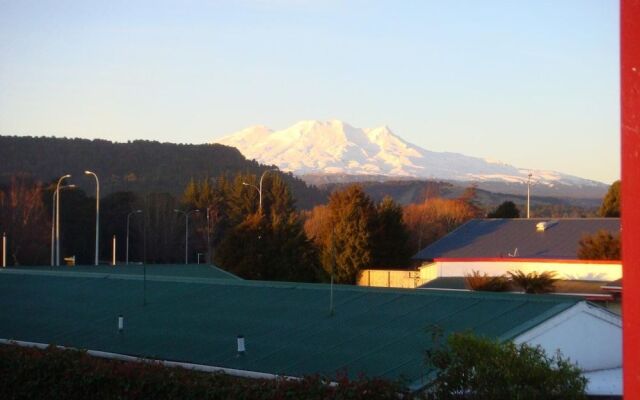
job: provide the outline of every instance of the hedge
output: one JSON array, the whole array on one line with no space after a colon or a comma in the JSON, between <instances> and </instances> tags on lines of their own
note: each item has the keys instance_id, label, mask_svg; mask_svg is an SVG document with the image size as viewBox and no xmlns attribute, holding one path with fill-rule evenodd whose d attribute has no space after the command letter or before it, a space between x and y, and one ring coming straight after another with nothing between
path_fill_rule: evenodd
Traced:
<instances>
[{"instance_id":1,"label":"hedge","mask_svg":"<svg viewBox=\"0 0 640 400\"><path fill-rule=\"evenodd\" d=\"M402 383L383 379L361 377L350 380L345 372L332 379L337 385L327 385L329 380L318 375L304 377L300 380L264 380L233 377L222 373L208 373L173 367L167 367L155 362L127 362L93 357L82 351L61 349L51 346L46 349L28 348L15 345L0 345L0 399L28 399L39 398L72 400L77 399L99 400L104 399L262 399L266 400L305 399L363 399L372 400L413 398Z\"/></svg>"}]
</instances>

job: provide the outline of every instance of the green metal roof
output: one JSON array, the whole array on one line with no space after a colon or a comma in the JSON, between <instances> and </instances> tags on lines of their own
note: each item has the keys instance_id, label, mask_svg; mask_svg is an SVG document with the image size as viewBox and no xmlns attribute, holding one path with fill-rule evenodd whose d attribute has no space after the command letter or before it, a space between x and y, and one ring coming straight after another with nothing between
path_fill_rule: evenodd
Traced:
<instances>
[{"instance_id":1,"label":"green metal roof","mask_svg":"<svg viewBox=\"0 0 640 400\"><path fill-rule=\"evenodd\" d=\"M391 378L404 377L416 385L425 377L424 352L431 345L427 327L436 324L448 332L470 330L478 334L503 339L511 339L572 306L579 300L558 296L430 291L426 290L375 288L337 285L334 290L335 314L328 315L329 286L322 284L303 284L202 278L183 276L146 281L146 305L143 304L143 281L140 275L129 275L124 279L116 274L96 274L84 275L80 272L66 272L53 275L48 270L0 270L0 338L63 345L72 347L292 376L316 373L332 376L339 370L346 370L352 377L360 374ZM236 351L237 334L246 336L247 355L238 358ZM125 319L125 333L117 333L117 317L121 313Z\"/></svg>"},{"instance_id":2,"label":"green metal roof","mask_svg":"<svg viewBox=\"0 0 640 400\"><path fill-rule=\"evenodd\" d=\"M230 273L210 264L151 264L147 265L135 264L119 265L114 266L104 265L95 266L91 265L69 266L49 267L51 266L31 266L9 267L4 271L27 274L30 273L38 275L55 275L85 277L109 277L126 279L130 278L134 279L141 278L146 274L146 278L150 280L167 280L174 281L182 279L192 281L195 279L229 279L238 280L242 278Z\"/></svg>"}]
</instances>

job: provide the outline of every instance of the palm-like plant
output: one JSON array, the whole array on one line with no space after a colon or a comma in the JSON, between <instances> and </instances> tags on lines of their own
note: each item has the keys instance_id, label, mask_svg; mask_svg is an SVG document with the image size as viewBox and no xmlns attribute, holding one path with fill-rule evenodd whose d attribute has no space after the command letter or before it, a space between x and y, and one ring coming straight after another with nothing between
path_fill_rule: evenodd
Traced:
<instances>
[{"instance_id":1,"label":"palm-like plant","mask_svg":"<svg viewBox=\"0 0 640 400\"><path fill-rule=\"evenodd\" d=\"M473 270L471 274L465 274L465 285L470 289L476 291L485 291L504 292L510 290L510 283L507 277L503 275L497 276L490 276L485 273L482 274L478 271Z\"/></svg>"},{"instance_id":2,"label":"palm-like plant","mask_svg":"<svg viewBox=\"0 0 640 400\"><path fill-rule=\"evenodd\" d=\"M514 272L510 271L508 273L513 283L517 286L523 289L526 293L533 294L552 293L555 289L554 284L557 280L555 271L545 271L541 273L531 272L527 274L519 270Z\"/></svg>"}]
</instances>

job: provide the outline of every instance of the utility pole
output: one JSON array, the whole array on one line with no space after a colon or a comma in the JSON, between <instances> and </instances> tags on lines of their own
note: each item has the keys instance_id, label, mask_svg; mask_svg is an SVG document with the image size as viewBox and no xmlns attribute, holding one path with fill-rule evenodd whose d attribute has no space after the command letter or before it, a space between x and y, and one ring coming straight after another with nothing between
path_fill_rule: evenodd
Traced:
<instances>
[{"instance_id":1,"label":"utility pole","mask_svg":"<svg viewBox=\"0 0 640 400\"><path fill-rule=\"evenodd\" d=\"M55 264L55 230L56 222L55 218L56 216L57 190L54 190L52 197L52 211L51 234L51 257L50 264L52 268Z\"/></svg>"},{"instance_id":2,"label":"utility pole","mask_svg":"<svg viewBox=\"0 0 640 400\"><path fill-rule=\"evenodd\" d=\"M527 188L527 219L531 218L530 217L530 190L532 173L529 173L528 175Z\"/></svg>"},{"instance_id":3,"label":"utility pole","mask_svg":"<svg viewBox=\"0 0 640 400\"><path fill-rule=\"evenodd\" d=\"M6 266L6 233L3 233L2 242L2 267L5 268Z\"/></svg>"},{"instance_id":4,"label":"utility pole","mask_svg":"<svg viewBox=\"0 0 640 400\"><path fill-rule=\"evenodd\" d=\"M58 194L58 190L54 190L52 197L52 211L51 234L51 267L55 266L55 238L56 216L56 207L58 199L57 198ZM59 190L70 189L76 188L76 185L74 184L67 185L61 186L60 185Z\"/></svg>"},{"instance_id":5,"label":"utility pole","mask_svg":"<svg viewBox=\"0 0 640 400\"><path fill-rule=\"evenodd\" d=\"M200 211L199 209L191 210L193 211L185 212L174 208L174 212L184 214L185 218L185 265L189 264L188 263L188 243L189 225L188 218L190 214L195 213L199 213Z\"/></svg>"},{"instance_id":6,"label":"utility pole","mask_svg":"<svg viewBox=\"0 0 640 400\"><path fill-rule=\"evenodd\" d=\"M63 180L71 177L70 173L60 177L57 183L56 188L56 193L55 195L56 199L55 222L56 224L55 229L56 259L55 265L58 266L60 265L60 234L59 230L60 226L60 219L59 221L60 213L60 186Z\"/></svg>"}]
</instances>

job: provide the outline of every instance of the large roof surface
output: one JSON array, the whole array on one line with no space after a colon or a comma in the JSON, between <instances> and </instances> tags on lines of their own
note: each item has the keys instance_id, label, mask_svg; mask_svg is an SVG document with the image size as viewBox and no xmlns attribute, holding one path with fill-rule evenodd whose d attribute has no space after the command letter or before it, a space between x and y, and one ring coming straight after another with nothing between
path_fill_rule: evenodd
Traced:
<instances>
[{"instance_id":1,"label":"large roof surface","mask_svg":"<svg viewBox=\"0 0 640 400\"><path fill-rule=\"evenodd\" d=\"M150 265L132 264L115 266L105 265L94 266L92 265L84 265L53 267L47 266L25 266L9 268L7 272L16 272L24 274L32 273L38 275L57 275L64 274L68 276L74 276L99 277L103 278L114 277L137 279L146 276L147 279L154 280L170 280L217 279L227 279L238 280L242 278L209 264L156 264Z\"/></svg>"},{"instance_id":2,"label":"large roof surface","mask_svg":"<svg viewBox=\"0 0 640 400\"><path fill-rule=\"evenodd\" d=\"M329 286L324 284L302 284L204 278L181 276L143 281L141 275L86 273L67 268L57 271L13 268L0 270L0 338L53 344L161 359L293 376L318 373L332 377L341 369L353 376L360 374L393 378L404 377L418 386L425 375L424 352L431 344L426 328L435 324L448 332L470 330L478 334L504 339L511 339L576 304L577 300L559 296L481 293L454 293L426 290L376 288L336 285L334 291L335 314L329 315ZM246 336L247 355L238 358L236 351L236 336ZM117 333L117 317L120 313L125 319L125 333ZM142 300L146 290L146 305Z\"/></svg>"},{"instance_id":3,"label":"large roof surface","mask_svg":"<svg viewBox=\"0 0 640 400\"><path fill-rule=\"evenodd\" d=\"M595 233L599 230L605 230L615 234L620 232L620 218L584 218L580 219L558 219L556 223L543 232L536 231L536 224L551 220L547 219L475 219L466 223L446 236L417 253L413 258L423 260L431 260L439 258L489 258L506 257L510 254L516 254L516 258L539 259L576 259L579 246L579 241L583 235Z\"/></svg>"}]
</instances>

